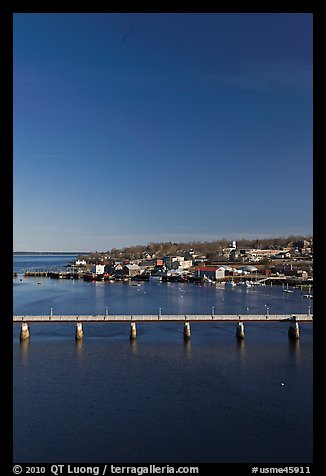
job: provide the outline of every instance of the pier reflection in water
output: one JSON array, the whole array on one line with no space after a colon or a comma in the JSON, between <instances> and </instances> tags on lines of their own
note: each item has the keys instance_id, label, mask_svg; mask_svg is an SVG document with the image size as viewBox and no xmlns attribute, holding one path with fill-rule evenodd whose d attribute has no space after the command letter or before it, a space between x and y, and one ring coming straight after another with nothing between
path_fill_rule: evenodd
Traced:
<instances>
[{"instance_id":1,"label":"pier reflection in water","mask_svg":"<svg viewBox=\"0 0 326 476\"><path fill-rule=\"evenodd\" d=\"M192 356L191 351L191 341L187 339L184 339L184 343L183 343L185 354L185 355L189 360Z\"/></svg>"},{"instance_id":2,"label":"pier reflection in water","mask_svg":"<svg viewBox=\"0 0 326 476\"><path fill-rule=\"evenodd\" d=\"M137 354L138 344L137 340L135 339L130 339L130 349L132 353L132 354L136 355Z\"/></svg>"},{"instance_id":3,"label":"pier reflection in water","mask_svg":"<svg viewBox=\"0 0 326 476\"><path fill-rule=\"evenodd\" d=\"M27 340L21 341L20 347L21 361L22 365L26 366L27 365L28 365L29 352L30 342L28 338Z\"/></svg>"},{"instance_id":4,"label":"pier reflection in water","mask_svg":"<svg viewBox=\"0 0 326 476\"><path fill-rule=\"evenodd\" d=\"M245 340L243 339L236 339L235 342L236 342L236 346L238 354L241 360L245 358Z\"/></svg>"},{"instance_id":5,"label":"pier reflection in water","mask_svg":"<svg viewBox=\"0 0 326 476\"><path fill-rule=\"evenodd\" d=\"M81 362L83 361L83 339L76 339L75 342L76 356L78 361Z\"/></svg>"},{"instance_id":6,"label":"pier reflection in water","mask_svg":"<svg viewBox=\"0 0 326 476\"><path fill-rule=\"evenodd\" d=\"M298 357L300 352L300 340L298 339L289 339L289 347L290 351L294 356Z\"/></svg>"}]
</instances>

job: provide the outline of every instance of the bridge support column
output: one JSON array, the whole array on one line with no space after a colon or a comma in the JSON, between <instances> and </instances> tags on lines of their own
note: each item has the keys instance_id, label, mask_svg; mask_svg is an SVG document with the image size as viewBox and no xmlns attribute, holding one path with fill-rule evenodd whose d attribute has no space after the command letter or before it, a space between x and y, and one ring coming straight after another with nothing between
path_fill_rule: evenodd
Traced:
<instances>
[{"instance_id":1,"label":"bridge support column","mask_svg":"<svg viewBox=\"0 0 326 476\"><path fill-rule=\"evenodd\" d=\"M136 323L134 322L131 323L130 334L130 339L136 339L137 336Z\"/></svg>"},{"instance_id":2,"label":"bridge support column","mask_svg":"<svg viewBox=\"0 0 326 476\"><path fill-rule=\"evenodd\" d=\"M24 323L24 321L21 326L20 337L20 341L22 341L28 339L30 336L29 326L28 323Z\"/></svg>"},{"instance_id":3,"label":"bridge support column","mask_svg":"<svg viewBox=\"0 0 326 476\"><path fill-rule=\"evenodd\" d=\"M238 322L236 330L236 337L239 339L244 339L245 335L244 327L244 323L242 322Z\"/></svg>"},{"instance_id":4,"label":"bridge support column","mask_svg":"<svg viewBox=\"0 0 326 476\"><path fill-rule=\"evenodd\" d=\"M184 325L184 338L185 340L189 340L191 335L190 327L190 323L189 322L185 322Z\"/></svg>"},{"instance_id":5,"label":"bridge support column","mask_svg":"<svg viewBox=\"0 0 326 476\"><path fill-rule=\"evenodd\" d=\"M294 317L292 322L290 322L288 333L289 338L294 339L299 339L300 333L299 325L297 321L296 323L296 318Z\"/></svg>"},{"instance_id":6,"label":"bridge support column","mask_svg":"<svg viewBox=\"0 0 326 476\"><path fill-rule=\"evenodd\" d=\"M80 340L83 339L83 329L81 321L80 323L79 321L76 325L76 329L75 338L76 340Z\"/></svg>"}]
</instances>

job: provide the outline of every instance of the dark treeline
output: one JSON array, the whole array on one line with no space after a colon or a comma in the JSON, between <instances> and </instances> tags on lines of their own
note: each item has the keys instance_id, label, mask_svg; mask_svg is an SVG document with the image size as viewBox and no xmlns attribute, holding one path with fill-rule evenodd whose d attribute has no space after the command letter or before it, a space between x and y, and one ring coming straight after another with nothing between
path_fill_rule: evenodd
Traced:
<instances>
[{"instance_id":1,"label":"dark treeline","mask_svg":"<svg viewBox=\"0 0 326 476\"><path fill-rule=\"evenodd\" d=\"M216 240L210 242L206 241L180 242L151 242L146 245L138 245L120 248L113 248L105 253L112 258L137 259L142 259L146 255L151 256L155 255L156 257L171 256L185 253L192 249L195 254L209 256L213 258L223 254L223 250L231 245L230 240L224 239ZM291 243L306 240L311 240L313 236L292 235L285 237L259 238L250 240L244 238L236 240L237 248L271 249L281 249L286 247Z\"/></svg>"}]
</instances>

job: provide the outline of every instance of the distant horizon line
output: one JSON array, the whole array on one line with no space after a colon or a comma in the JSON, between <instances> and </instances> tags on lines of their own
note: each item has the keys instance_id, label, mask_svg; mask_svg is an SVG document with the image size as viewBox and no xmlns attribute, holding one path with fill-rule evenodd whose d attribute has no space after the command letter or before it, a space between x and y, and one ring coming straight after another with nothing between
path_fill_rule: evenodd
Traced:
<instances>
[{"instance_id":1,"label":"distant horizon line","mask_svg":"<svg viewBox=\"0 0 326 476\"><path fill-rule=\"evenodd\" d=\"M91 251L13 251L13 254L65 254L69 255L84 254L89 254L93 252Z\"/></svg>"}]
</instances>

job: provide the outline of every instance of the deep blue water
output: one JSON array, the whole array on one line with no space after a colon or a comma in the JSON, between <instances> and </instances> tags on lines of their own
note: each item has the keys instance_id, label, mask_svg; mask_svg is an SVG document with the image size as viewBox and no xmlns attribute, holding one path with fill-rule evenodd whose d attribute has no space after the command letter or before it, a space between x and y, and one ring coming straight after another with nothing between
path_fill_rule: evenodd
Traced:
<instances>
[{"instance_id":1,"label":"deep blue water","mask_svg":"<svg viewBox=\"0 0 326 476\"><path fill-rule=\"evenodd\" d=\"M137 324L137 342L129 342L129 324L84 324L84 341L75 343L73 324L32 324L30 342L19 343L19 324L14 326L14 462L45 462L204 463L208 462L301 463L312 462L312 356L313 336L311 323L300 325L300 340L294 343L288 340L288 323L246 323L244 342L240 343L235 339L235 323L195 323L191 325L191 341L184 343L182 323ZM14 314L29 314L64 313L104 314L107 306L109 313L156 313L160 307L163 313L210 313L213 306L216 313L265 313L267 306L270 313L305 313L312 304L297 289L291 294L283 293L281 287L234 288L205 285L149 282L137 286L121 283L91 283L73 280L52 280L48 278L25 278L20 274L14 281ZM19 271L30 266L38 269L49 265L51 257L33 257L29 263L15 256L13 268ZM63 266L68 258L55 256L53 266Z\"/></svg>"}]
</instances>

